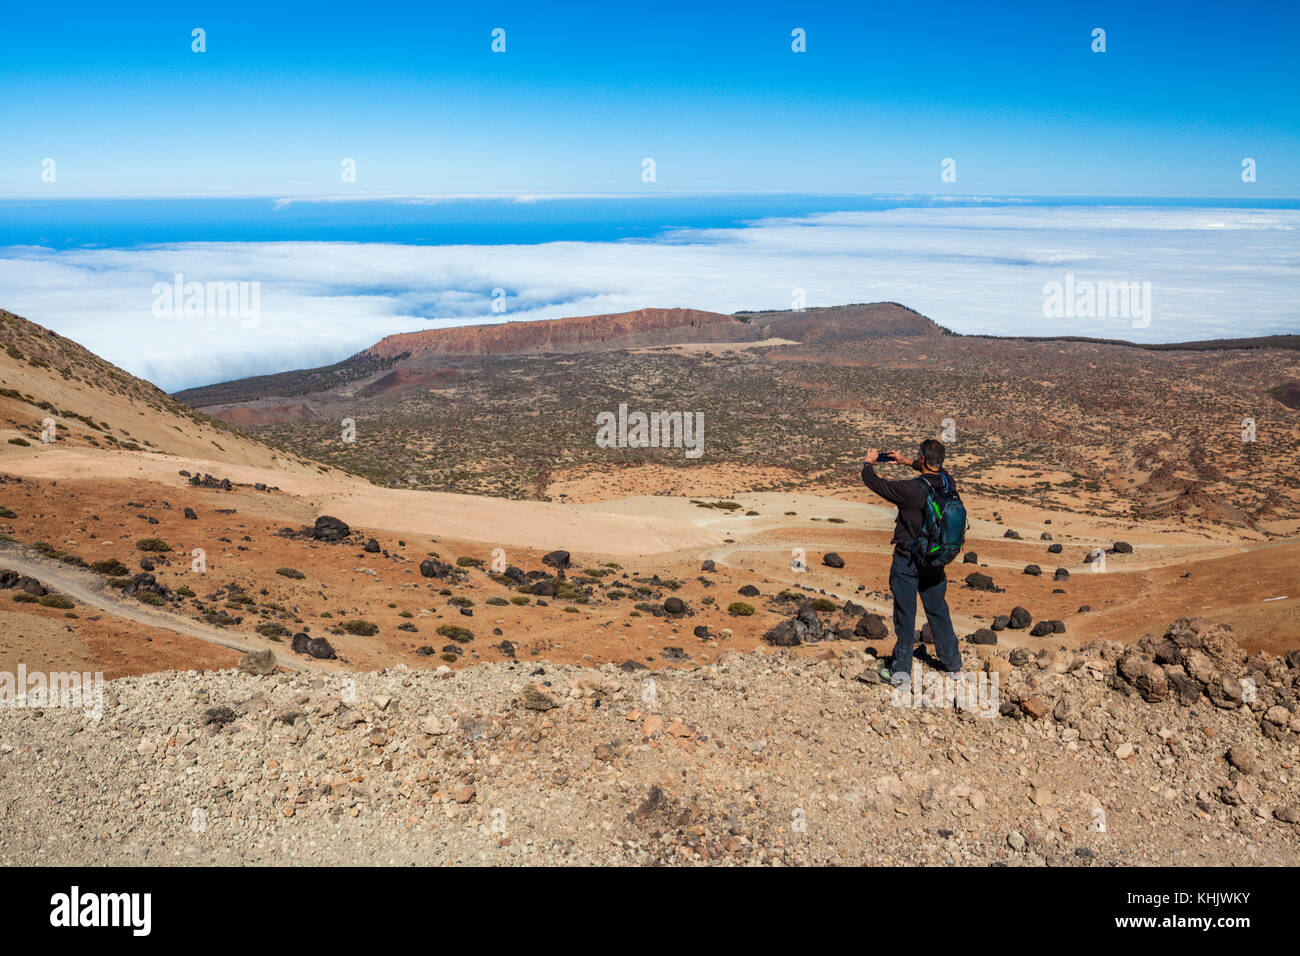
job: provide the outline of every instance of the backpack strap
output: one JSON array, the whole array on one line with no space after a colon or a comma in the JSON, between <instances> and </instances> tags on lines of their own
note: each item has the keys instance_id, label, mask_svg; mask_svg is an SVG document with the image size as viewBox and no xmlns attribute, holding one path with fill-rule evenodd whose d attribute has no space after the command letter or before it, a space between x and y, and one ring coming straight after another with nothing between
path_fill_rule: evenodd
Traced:
<instances>
[{"instance_id":1,"label":"backpack strap","mask_svg":"<svg viewBox=\"0 0 1300 956\"><path fill-rule=\"evenodd\" d=\"M951 491L949 479L946 473L941 471L940 476L943 480L943 493L947 495ZM930 482L923 476L917 476L917 480L921 481L926 489L928 495L931 491L935 490L934 485Z\"/></svg>"}]
</instances>

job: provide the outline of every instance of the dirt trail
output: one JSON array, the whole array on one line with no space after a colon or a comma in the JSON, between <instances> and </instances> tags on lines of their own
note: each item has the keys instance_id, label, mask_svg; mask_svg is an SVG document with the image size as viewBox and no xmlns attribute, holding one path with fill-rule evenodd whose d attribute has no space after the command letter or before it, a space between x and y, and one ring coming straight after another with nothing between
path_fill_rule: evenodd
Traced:
<instances>
[{"instance_id":1,"label":"dirt trail","mask_svg":"<svg viewBox=\"0 0 1300 956\"><path fill-rule=\"evenodd\" d=\"M105 592L103 584L94 576L27 557L8 547L0 547L0 569L8 569L40 580L44 585L73 599L124 620L168 630L241 652L271 649L275 654L277 665L288 670L326 670L315 662L286 654L262 642L170 614L140 607L133 607L116 600Z\"/></svg>"}]
</instances>

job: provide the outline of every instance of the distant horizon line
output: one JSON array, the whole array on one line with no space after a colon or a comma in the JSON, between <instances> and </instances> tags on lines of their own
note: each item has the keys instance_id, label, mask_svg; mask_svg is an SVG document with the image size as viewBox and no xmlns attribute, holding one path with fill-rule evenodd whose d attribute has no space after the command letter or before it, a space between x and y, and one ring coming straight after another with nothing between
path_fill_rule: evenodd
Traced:
<instances>
[{"instance_id":1,"label":"distant horizon line","mask_svg":"<svg viewBox=\"0 0 1300 956\"><path fill-rule=\"evenodd\" d=\"M1225 195L1057 193L971 193L965 194L918 192L830 190L691 190L619 192L547 192L525 191L431 193L407 192L347 194L239 192L225 193L109 194L46 195L29 194L0 195L0 202L169 201L263 200L282 206L299 203L395 202L430 203L465 201L509 201L520 203L584 200L646 200L680 198L831 197L913 200L919 199L958 203L982 203L1055 200L1137 202L1142 201L1211 203L1300 203L1300 196L1233 197Z\"/></svg>"}]
</instances>

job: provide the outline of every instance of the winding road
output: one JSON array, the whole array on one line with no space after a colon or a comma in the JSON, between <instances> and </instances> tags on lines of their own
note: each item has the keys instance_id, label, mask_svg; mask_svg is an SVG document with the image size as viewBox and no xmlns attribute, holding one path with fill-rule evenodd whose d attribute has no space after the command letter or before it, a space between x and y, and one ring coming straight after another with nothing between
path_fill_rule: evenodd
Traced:
<instances>
[{"instance_id":1,"label":"winding road","mask_svg":"<svg viewBox=\"0 0 1300 956\"><path fill-rule=\"evenodd\" d=\"M8 569L36 579L49 588L120 619L170 631L240 652L272 650L278 666L290 670L325 671L316 661L284 653L264 642L254 640L238 632L231 632L141 605L129 604L110 593L99 576L33 557L10 545L0 545L0 569Z\"/></svg>"}]
</instances>

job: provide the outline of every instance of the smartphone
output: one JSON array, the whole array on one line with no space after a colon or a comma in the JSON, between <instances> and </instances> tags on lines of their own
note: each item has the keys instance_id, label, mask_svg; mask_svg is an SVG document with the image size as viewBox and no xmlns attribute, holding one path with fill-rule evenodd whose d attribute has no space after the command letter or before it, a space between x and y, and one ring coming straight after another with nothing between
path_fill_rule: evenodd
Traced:
<instances>
[{"instance_id":1,"label":"smartphone","mask_svg":"<svg viewBox=\"0 0 1300 956\"><path fill-rule=\"evenodd\" d=\"M892 454L887 452L885 453L878 453L875 462L891 462L896 460Z\"/></svg>"}]
</instances>

